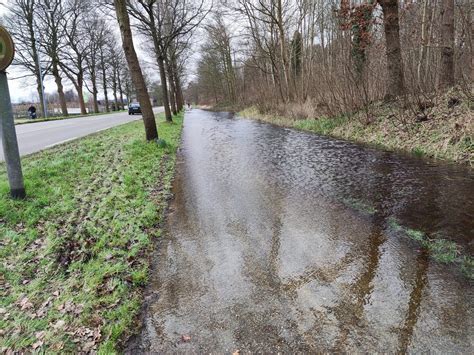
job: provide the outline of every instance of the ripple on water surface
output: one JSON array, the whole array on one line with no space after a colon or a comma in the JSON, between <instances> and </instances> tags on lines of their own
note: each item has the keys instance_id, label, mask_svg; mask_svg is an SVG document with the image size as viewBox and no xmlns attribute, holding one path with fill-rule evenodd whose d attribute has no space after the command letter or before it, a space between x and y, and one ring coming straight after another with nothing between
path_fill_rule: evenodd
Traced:
<instances>
[{"instance_id":1,"label":"ripple on water surface","mask_svg":"<svg viewBox=\"0 0 474 355\"><path fill-rule=\"evenodd\" d=\"M148 351L286 351L351 351L472 352L472 284L455 265L445 265L433 259L424 242L439 238L455 242L465 255L472 256L472 237L474 229L474 174L472 170L372 149L342 141L236 118L229 114L193 110L186 114L182 145L174 187L175 196L167 222L168 233L159 243L152 286L147 292L160 294L149 305L142 334L135 346ZM191 341L179 341L182 334L191 335Z\"/></svg>"}]
</instances>

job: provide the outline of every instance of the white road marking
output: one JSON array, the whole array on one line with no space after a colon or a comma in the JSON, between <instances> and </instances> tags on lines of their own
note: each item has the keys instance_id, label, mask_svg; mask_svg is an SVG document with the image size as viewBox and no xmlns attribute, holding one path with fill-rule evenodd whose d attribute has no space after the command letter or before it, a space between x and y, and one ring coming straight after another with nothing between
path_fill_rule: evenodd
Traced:
<instances>
[{"instance_id":1,"label":"white road marking","mask_svg":"<svg viewBox=\"0 0 474 355\"><path fill-rule=\"evenodd\" d=\"M58 142L54 143L50 145L45 146L46 149L49 148L65 143L79 138L80 137L74 137Z\"/></svg>"}]
</instances>

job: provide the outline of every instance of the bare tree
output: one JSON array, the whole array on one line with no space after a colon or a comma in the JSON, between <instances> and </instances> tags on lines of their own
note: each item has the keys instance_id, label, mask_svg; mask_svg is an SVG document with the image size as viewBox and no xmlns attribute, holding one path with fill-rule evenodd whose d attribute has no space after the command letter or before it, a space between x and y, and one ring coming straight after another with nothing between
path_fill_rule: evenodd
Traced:
<instances>
[{"instance_id":1,"label":"bare tree","mask_svg":"<svg viewBox=\"0 0 474 355\"><path fill-rule=\"evenodd\" d=\"M109 45L99 46L98 54L99 58L98 70L100 71L101 78L104 97L106 113L110 111L108 93L108 89L107 91L108 86L107 73L109 65L110 56ZM107 31L105 33L105 43L110 43L114 40L111 38L109 29L107 27Z\"/></svg>"},{"instance_id":2,"label":"bare tree","mask_svg":"<svg viewBox=\"0 0 474 355\"><path fill-rule=\"evenodd\" d=\"M232 52L230 40L230 36L221 16L218 15L214 17L212 22L206 25L207 41L202 50L208 53L210 55L206 58L212 62L217 63L217 67L220 72L218 75L222 77L227 100L231 103L235 103L236 99L236 81L235 72L232 61ZM213 74L216 75L217 71Z\"/></svg>"},{"instance_id":3,"label":"bare tree","mask_svg":"<svg viewBox=\"0 0 474 355\"><path fill-rule=\"evenodd\" d=\"M107 43L108 35L108 29L104 21L98 18L96 13L93 12L85 21L85 38L87 45L87 55L85 59L87 66L87 71L91 85L89 89L93 96L94 113L99 113L98 96L99 77L100 65L102 64L101 59L101 52Z\"/></svg>"},{"instance_id":4,"label":"bare tree","mask_svg":"<svg viewBox=\"0 0 474 355\"><path fill-rule=\"evenodd\" d=\"M88 39L88 30L85 24L86 20L85 15L90 7L85 0L70 0L68 4L68 10L70 14L68 20L64 25L64 32L67 43L67 46L63 47L60 54L60 60L59 64L62 69L77 91L81 114L87 114L83 91L85 82L85 76L87 68L87 58L89 54Z\"/></svg>"},{"instance_id":5,"label":"bare tree","mask_svg":"<svg viewBox=\"0 0 474 355\"><path fill-rule=\"evenodd\" d=\"M134 17L137 21L136 26L139 31L150 40L153 45L155 58L160 72L160 76L163 95L163 102L167 121L172 121L168 88L167 72L165 63L169 46L175 38L185 35L193 30L203 19L208 11L204 7L204 0L197 1L181 0L134 0L129 2L130 15Z\"/></svg>"},{"instance_id":6,"label":"bare tree","mask_svg":"<svg viewBox=\"0 0 474 355\"><path fill-rule=\"evenodd\" d=\"M114 5L117 19L120 29L122 41L122 45L130 72L131 79L136 89L139 102L141 106L143 119L145 127L146 139L150 141L158 139L158 134L155 119L150 100L145 82L134 46L133 41L133 37L130 25L130 21L127 9L127 0L114 0Z\"/></svg>"},{"instance_id":7,"label":"bare tree","mask_svg":"<svg viewBox=\"0 0 474 355\"><path fill-rule=\"evenodd\" d=\"M399 29L399 17L398 0L378 0L382 8L384 20L384 29L386 41L387 73L388 71L386 94L386 99L391 100L404 93L404 82L403 63L401 53L401 49Z\"/></svg>"},{"instance_id":8,"label":"bare tree","mask_svg":"<svg viewBox=\"0 0 474 355\"><path fill-rule=\"evenodd\" d=\"M442 44L441 61L441 73L439 85L442 88L450 87L454 85L454 44L455 40L454 17L454 0L442 0L441 11L442 17L441 40Z\"/></svg>"},{"instance_id":9,"label":"bare tree","mask_svg":"<svg viewBox=\"0 0 474 355\"><path fill-rule=\"evenodd\" d=\"M36 78L37 90L40 102L41 112L45 111L42 83L45 76L48 72L51 66L51 62L49 60L41 64L40 54L43 49L41 42L38 42L35 31L36 29L37 2L34 0L13 0L9 5L10 14L4 19L14 39L16 47L16 53L13 65L20 66Z\"/></svg>"},{"instance_id":10,"label":"bare tree","mask_svg":"<svg viewBox=\"0 0 474 355\"><path fill-rule=\"evenodd\" d=\"M59 53L65 45L65 35L64 30L68 15L62 0L38 0L38 12L37 17L43 20L39 24L40 30L44 38L43 43L45 52L51 58L51 74L53 75L57 88L58 97L62 113L64 116L68 116L68 112L60 68L60 60Z\"/></svg>"}]
</instances>

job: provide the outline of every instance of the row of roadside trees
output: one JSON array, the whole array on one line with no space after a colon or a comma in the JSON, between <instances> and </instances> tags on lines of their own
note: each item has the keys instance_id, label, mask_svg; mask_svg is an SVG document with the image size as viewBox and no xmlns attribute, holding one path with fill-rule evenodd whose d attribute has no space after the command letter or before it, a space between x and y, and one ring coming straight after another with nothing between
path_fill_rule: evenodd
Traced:
<instances>
[{"instance_id":1,"label":"row of roadside trees","mask_svg":"<svg viewBox=\"0 0 474 355\"><path fill-rule=\"evenodd\" d=\"M105 109L123 107L124 97L130 97L132 89L122 50L118 45L114 31L95 1L85 0L13 0L8 3L8 12L3 21L13 36L17 50L14 65L21 68L26 76L33 76L36 80L37 90L42 112L44 112L44 90L42 90L43 81L48 77L52 76L56 85L58 99L62 114L67 117L68 111L65 90L65 81L72 83L76 91L81 113L86 114L85 90L91 93L94 112L99 112L99 102L98 97L100 90L104 98Z\"/></svg>"},{"instance_id":2,"label":"row of roadside trees","mask_svg":"<svg viewBox=\"0 0 474 355\"><path fill-rule=\"evenodd\" d=\"M85 91L91 92L94 112L99 112L99 95L103 96L107 112L112 107L123 107L124 96L129 100L133 91L144 110L144 120L151 122L151 106L144 98L149 99L150 82L144 76L142 71L143 63L151 57L151 65L160 72L161 99L167 120L171 121L173 116L184 107L183 86L185 65L194 31L210 10L211 4L206 8L204 0L126 0L122 1L104 0L11 0L8 4L8 14L1 20L12 34L17 50L14 65L21 68L25 75L35 77L42 112L44 111L43 82L46 77L53 77L57 88L57 95L63 116L69 115L64 92L65 82L72 83L77 93L81 113L86 114ZM141 42L140 49L146 54L139 62L133 41ZM154 129L149 127L148 139L155 139ZM117 36L117 22L122 36L122 47Z\"/></svg>"},{"instance_id":3,"label":"row of roadside trees","mask_svg":"<svg viewBox=\"0 0 474 355\"><path fill-rule=\"evenodd\" d=\"M153 53L153 57L160 73L162 97L167 122L172 122L172 115L183 109L184 103L182 84L182 76L184 72L185 54L188 50L193 32L203 20L212 7L206 8L204 0L115 0L107 3L115 9L116 17L119 24L122 41L122 45L135 89L142 108L147 140L153 140L158 138L155 120L148 97L148 92L134 45L132 26L146 41L149 52Z\"/></svg>"}]
</instances>

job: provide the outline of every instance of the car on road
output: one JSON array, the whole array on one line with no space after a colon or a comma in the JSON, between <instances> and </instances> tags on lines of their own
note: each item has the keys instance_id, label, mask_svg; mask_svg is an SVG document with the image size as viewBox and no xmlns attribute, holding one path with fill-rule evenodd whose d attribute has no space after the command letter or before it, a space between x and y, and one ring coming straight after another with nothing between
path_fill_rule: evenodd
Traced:
<instances>
[{"instance_id":1,"label":"car on road","mask_svg":"<svg viewBox=\"0 0 474 355\"><path fill-rule=\"evenodd\" d=\"M142 113L141 110L140 104L138 103L131 103L128 108L128 111L129 115L140 114Z\"/></svg>"}]
</instances>

